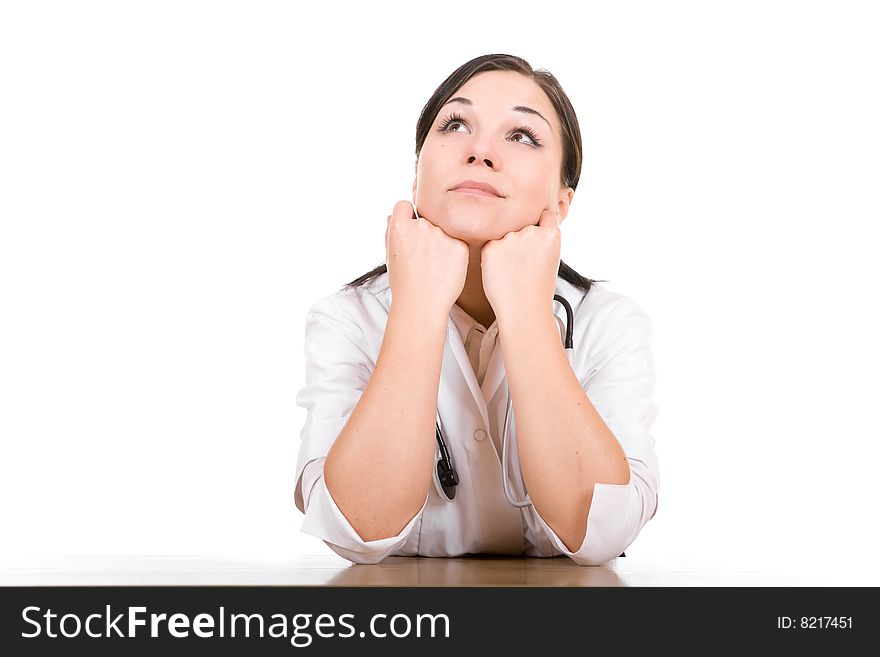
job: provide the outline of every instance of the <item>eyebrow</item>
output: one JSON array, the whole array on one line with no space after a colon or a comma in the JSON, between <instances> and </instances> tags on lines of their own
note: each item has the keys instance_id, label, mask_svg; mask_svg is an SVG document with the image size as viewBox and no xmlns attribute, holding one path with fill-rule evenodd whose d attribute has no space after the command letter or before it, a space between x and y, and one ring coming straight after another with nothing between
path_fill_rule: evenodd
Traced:
<instances>
[{"instance_id":1,"label":"eyebrow","mask_svg":"<svg viewBox=\"0 0 880 657\"><path fill-rule=\"evenodd\" d=\"M533 114L538 116L543 119L552 130L552 127L547 119L537 111L527 106L518 105L511 108L512 111ZM458 102L470 106L474 105L470 99L463 97L455 97L443 104L450 104L448 103Z\"/></svg>"}]
</instances>

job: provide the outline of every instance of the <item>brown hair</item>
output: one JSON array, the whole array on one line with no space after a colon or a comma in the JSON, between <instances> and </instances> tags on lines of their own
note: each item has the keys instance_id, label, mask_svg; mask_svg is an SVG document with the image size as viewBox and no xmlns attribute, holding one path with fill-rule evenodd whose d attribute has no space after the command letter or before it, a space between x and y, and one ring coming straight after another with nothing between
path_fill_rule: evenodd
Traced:
<instances>
[{"instance_id":1,"label":"brown hair","mask_svg":"<svg viewBox=\"0 0 880 657\"><path fill-rule=\"evenodd\" d=\"M434 92L422 110L416 126L416 159L418 157L432 125L441 108L461 86L478 73L490 71L514 71L528 77L541 87L550 100L560 121L563 153L560 176L561 185L576 190L582 166L582 141L577 117L568 97L555 77L545 69L534 70L527 61L519 57L503 54L488 54L473 59L456 69ZM595 280L584 277L560 260L558 276L587 293ZM343 288L357 287L386 272L388 266L384 263L347 284Z\"/></svg>"}]
</instances>

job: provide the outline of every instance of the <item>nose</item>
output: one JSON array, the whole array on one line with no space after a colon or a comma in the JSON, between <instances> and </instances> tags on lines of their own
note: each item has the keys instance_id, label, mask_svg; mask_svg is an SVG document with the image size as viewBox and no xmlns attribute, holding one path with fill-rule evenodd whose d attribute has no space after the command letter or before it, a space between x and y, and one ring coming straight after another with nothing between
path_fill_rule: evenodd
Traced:
<instances>
[{"instance_id":1,"label":"nose","mask_svg":"<svg viewBox=\"0 0 880 657\"><path fill-rule=\"evenodd\" d=\"M489 168L493 168L493 161L487 158L483 158L482 161L487 164ZM470 156L468 159L468 163L472 163L476 161L478 158L474 156Z\"/></svg>"},{"instance_id":2,"label":"nose","mask_svg":"<svg viewBox=\"0 0 880 657\"><path fill-rule=\"evenodd\" d=\"M494 152L494 145L487 135L481 138L477 138L471 141L464 147L470 150L471 155L466 159L469 164L477 162L486 164L490 169L494 169L499 163Z\"/></svg>"}]
</instances>

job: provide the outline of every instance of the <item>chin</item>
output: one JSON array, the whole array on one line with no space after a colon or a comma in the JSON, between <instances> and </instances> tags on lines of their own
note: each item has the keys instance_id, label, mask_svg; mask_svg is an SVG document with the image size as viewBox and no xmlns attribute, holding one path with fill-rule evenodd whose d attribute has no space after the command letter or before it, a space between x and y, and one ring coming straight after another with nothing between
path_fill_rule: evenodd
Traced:
<instances>
[{"instance_id":1,"label":"chin","mask_svg":"<svg viewBox=\"0 0 880 657\"><path fill-rule=\"evenodd\" d=\"M500 223L497 213L482 211L478 208L463 206L450 208L443 213L443 219L444 225L448 225L452 230L457 230L463 232L470 232L480 230L487 232L487 227L497 227Z\"/></svg>"},{"instance_id":2,"label":"chin","mask_svg":"<svg viewBox=\"0 0 880 657\"><path fill-rule=\"evenodd\" d=\"M447 232L450 236L463 241L467 243L471 246L481 246L489 241L502 239L503 235L491 234L483 230L457 230L451 232L447 230Z\"/></svg>"}]
</instances>

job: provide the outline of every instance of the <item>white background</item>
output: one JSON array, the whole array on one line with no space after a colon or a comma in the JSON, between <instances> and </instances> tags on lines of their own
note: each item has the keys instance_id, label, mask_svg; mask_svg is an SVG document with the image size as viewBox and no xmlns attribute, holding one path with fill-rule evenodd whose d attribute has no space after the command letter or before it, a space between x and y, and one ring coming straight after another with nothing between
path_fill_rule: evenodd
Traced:
<instances>
[{"instance_id":1,"label":"white background","mask_svg":"<svg viewBox=\"0 0 880 657\"><path fill-rule=\"evenodd\" d=\"M659 417L653 429L662 468L659 511L626 553L660 559L710 558L733 564L756 564L770 555L804 568L878 553L878 272L880 149L880 24L874 2L519 2L441 3L155 2L9 2L0 11L0 556L151 554L293 555L333 553L319 540L299 532L302 517L293 505L294 471L304 413L294 402L304 380L303 327L308 305L384 261L384 221L397 200L412 198L415 124L422 107L441 80L467 60L493 51L515 54L556 74L578 111L586 151L581 181L563 231L562 259L580 272L637 301L653 319Z\"/></svg>"}]
</instances>

